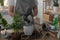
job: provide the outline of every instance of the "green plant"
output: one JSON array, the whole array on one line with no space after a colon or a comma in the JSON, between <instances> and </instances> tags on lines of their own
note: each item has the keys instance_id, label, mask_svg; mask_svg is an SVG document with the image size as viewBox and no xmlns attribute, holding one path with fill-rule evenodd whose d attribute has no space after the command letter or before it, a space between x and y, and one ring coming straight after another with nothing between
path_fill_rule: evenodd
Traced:
<instances>
[{"instance_id":1,"label":"green plant","mask_svg":"<svg viewBox=\"0 0 60 40\"><path fill-rule=\"evenodd\" d=\"M0 12L0 25L3 25L5 29L6 27L7 29L7 22L2 16Z\"/></svg>"},{"instance_id":2,"label":"green plant","mask_svg":"<svg viewBox=\"0 0 60 40\"><path fill-rule=\"evenodd\" d=\"M53 0L54 5L53 3L54 6L59 6L58 1L59 0Z\"/></svg>"},{"instance_id":3,"label":"green plant","mask_svg":"<svg viewBox=\"0 0 60 40\"><path fill-rule=\"evenodd\" d=\"M0 14L0 20L2 17L1 12Z\"/></svg>"},{"instance_id":4,"label":"green plant","mask_svg":"<svg viewBox=\"0 0 60 40\"><path fill-rule=\"evenodd\" d=\"M23 24L22 16L20 16L18 11L16 9L15 12L15 16L13 18L13 22L11 26L13 30L14 28L14 31L18 31L21 27L22 29L24 22Z\"/></svg>"},{"instance_id":5,"label":"green plant","mask_svg":"<svg viewBox=\"0 0 60 40\"><path fill-rule=\"evenodd\" d=\"M1 20L2 16L0 12L0 14L0 25L2 22Z\"/></svg>"},{"instance_id":6,"label":"green plant","mask_svg":"<svg viewBox=\"0 0 60 40\"><path fill-rule=\"evenodd\" d=\"M60 21L60 15L58 15L58 19L54 19L59 21L53 21L52 25L54 25L58 22Z\"/></svg>"},{"instance_id":7,"label":"green plant","mask_svg":"<svg viewBox=\"0 0 60 40\"><path fill-rule=\"evenodd\" d=\"M3 2L5 0L0 0L1 5L3 6L4 5Z\"/></svg>"}]
</instances>

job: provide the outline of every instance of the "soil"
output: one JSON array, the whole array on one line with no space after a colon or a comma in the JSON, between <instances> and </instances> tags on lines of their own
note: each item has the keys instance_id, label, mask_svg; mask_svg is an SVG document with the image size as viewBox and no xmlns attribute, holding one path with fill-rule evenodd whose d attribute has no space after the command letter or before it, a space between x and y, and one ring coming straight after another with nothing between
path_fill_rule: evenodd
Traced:
<instances>
[{"instance_id":1,"label":"soil","mask_svg":"<svg viewBox=\"0 0 60 40\"><path fill-rule=\"evenodd\" d=\"M24 35L23 31L22 33L12 33L8 38L8 40L27 40L38 39L41 37L41 34L35 31L31 36Z\"/></svg>"},{"instance_id":2,"label":"soil","mask_svg":"<svg viewBox=\"0 0 60 40\"><path fill-rule=\"evenodd\" d=\"M47 33L45 37L43 37L44 35L41 35L43 34L36 31L35 30L31 36L24 35L23 31L22 33L12 33L8 38L8 40L57 40L59 39L55 38L52 37L48 34Z\"/></svg>"}]
</instances>

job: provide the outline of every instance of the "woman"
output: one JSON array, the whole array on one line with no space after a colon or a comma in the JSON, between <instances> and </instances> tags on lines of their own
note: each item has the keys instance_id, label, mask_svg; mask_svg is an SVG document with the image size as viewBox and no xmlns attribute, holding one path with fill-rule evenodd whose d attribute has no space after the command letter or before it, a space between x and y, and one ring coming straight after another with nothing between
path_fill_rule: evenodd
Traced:
<instances>
[{"instance_id":1,"label":"woman","mask_svg":"<svg viewBox=\"0 0 60 40\"><path fill-rule=\"evenodd\" d=\"M24 20L28 20L26 19L28 16L29 15L33 15L33 18L36 18L38 12L37 7L37 0L17 0L15 1L15 0L10 0L9 2L10 2L9 6L9 14L10 16L14 16L15 12L14 14L14 8L20 12L18 13L22 16L24 16ZM17 2L16 3L16 6L12 5L14 4L14 1ZM13 2L11 3L10 1L11 1ZM33 10L33 11L32 12L32 10Z\"/></svg>"}]
</instances>

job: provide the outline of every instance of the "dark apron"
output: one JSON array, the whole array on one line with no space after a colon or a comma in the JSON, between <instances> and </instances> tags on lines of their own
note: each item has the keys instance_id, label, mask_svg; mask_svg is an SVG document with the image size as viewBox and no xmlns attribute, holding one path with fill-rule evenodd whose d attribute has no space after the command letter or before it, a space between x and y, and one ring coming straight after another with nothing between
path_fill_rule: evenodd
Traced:
<instances>
[{"instance_id":1,"label":"dark apron","mask_svg":"<svg viewBox=\"0 0 60 40\"><path fill-rule=\"evenodd\" d=\"M17 0L16 7L15 8L19 13L22 17L23 16L24 21L29 22L30 20L27 19L30 14L32 17L32 18L33 19L32 11L32 10L35 5L35 0ZM32 22L34 21L32 20Z\"/></svg>"},{"instance_id":2,"label":"dark apron","mask_svg":"<svg viewBox=\"0 0 60 40\"><path fill-rule=\"evenodd\" d=\"M19 11L20 15L28 15L32 14L32 10L35 5L36 5L35 0L17 0L16 6L15 9Z\"/></svg>"}]
</instances>

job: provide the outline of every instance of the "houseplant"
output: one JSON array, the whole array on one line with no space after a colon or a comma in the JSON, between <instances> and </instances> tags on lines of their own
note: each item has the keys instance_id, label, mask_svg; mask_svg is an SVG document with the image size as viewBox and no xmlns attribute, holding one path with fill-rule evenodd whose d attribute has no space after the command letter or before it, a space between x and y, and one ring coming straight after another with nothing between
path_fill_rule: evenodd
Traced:
<instances>
[{"instance_id":1,"label":"houseplant","mask_svg":"<svg viewBox=\"0 0 60 40\"><path fill-rule=\"evenodd\" d=\"M54 28L54 25L56 30L60 29L59 28L59 26L60 22L59 24L60 20L60 15L56 14L55 13L54 17L51 28L53 28ZM53 27L52 27L52 26L53 26Z\"/></svg>"},{"instance_id":2,"label":"houseplant","mask_svg":"<svg viewBox=\"0 0 60 40\"><path fill-rule=\"evenodd\" d=\"M15 15L13 19L13 22L11 27L16 31L20 29L22 26L24 30L24 34L27 35L32 35L33 29L33 23L31 26L31 23L27 23L22 17L22 15L21 17L18 11L19 10L15 10ZM26 19L27 20L29 20L29 19L30 17L31 18L30 21L31 20L33 19L31 17L30 15L29 17L29 18ZM26 30L27 30L27 31L26 32Z\"/></svg>"},{"instance_id":3,"label":"houseplant","mask_svg":"<svg viewBox=\"0 0 60 40\"><path fill-rule=\"evenodd\" d=\"M0 28L5 30L5 33L3 34L4 36L2 37L6 38L8 36L7 33L6 29L8 28L8 24L6 20L2 17L1 12L0 14ZM0 34L1 34L1 33L0 32Z\"/></svg>"},{"instance_id":4,"label":"houseplant","mask_svg":"<svg viewBox=\"0 0 60 40\"><path fill-rule=\"evenodd\" d=\"M15 11L15 15L13 17L13 23L9 26L15 31L9 36L12 36L7 39L11 40L9 39L14 40L18 40L18 38L20 39L22 37L16 37L19 36L20 36L20 29L22 32L24 22L23 21L21 16L20 16L18 11L16 9Z\"/></svg>"},{"instance_id":5,"label":"houseplant","mask_svg":"<svg viewBox=\"0 0 60 40\"><path fill-rule=\"evenodd\" d=\"M8 24L6 20L2 17L1 12L0 15L0 26L1 24L4 28L4 29L8 27L7 24Z\"/></svg>"},{"instance_id":6,"label":"houseplant","mask_svg":"<svg viewBox=\"0 0 60 40\"><path fill-rule=\"evenodd\" d=\"M51 30L55 29L55 23L51 22L53 23L49 24Z\"/></svg>"},{"instance_id":7,"label":"houseplant","mask_svg":"<svg viewBox=\"0 0 60 40\"><path fill-rule=\"evenodd\" d=\"M58 6L59 8L58 0L53 0L53 10L54 12L58 12Z\"/></svg>"},{"instance_id":8,"label":"houseplant","mask_svg":"<svg viewBox=\"0 0 60 40\"><path fill-rule=\"evenodd\" d=\"M25 35L32 35L33 32L34 31L33 19L31 15L29 15L26 17L26 20L24 20L24 22L25 24L24 25L23 28L24 28L24 33ZM26 20L27 20L27 21ZM27 31L26 31L27 30Z\"/></svg>"},{"instance_id":9,"label":"houseplant","mask_svg":"<svg viewBox=\"0 0 60 40\"><path fill-rule=\"evenodd\" d=\"M11 24L11 28L14 29L15 32L18 32L21 28L22 30L23 25L23 21L21 16L20 16L18 11L16 9L15 12L15 16L13 18L13 23Z\"/></svg>"}]
</instances>

